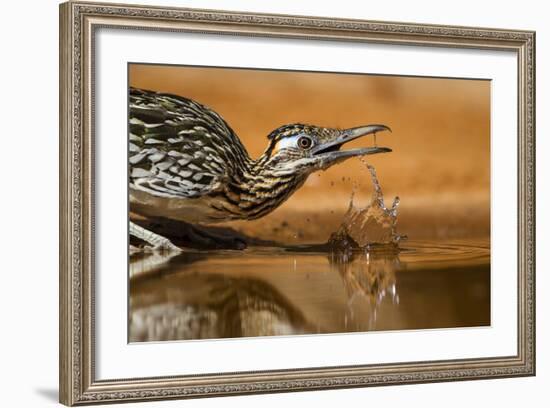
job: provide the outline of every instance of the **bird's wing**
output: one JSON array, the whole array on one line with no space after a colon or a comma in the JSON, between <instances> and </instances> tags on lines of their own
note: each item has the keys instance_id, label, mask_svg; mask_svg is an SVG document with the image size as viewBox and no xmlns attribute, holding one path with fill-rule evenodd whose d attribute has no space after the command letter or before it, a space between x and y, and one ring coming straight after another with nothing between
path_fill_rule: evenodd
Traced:
<instances>
[{"instance_id":1,"label":"bird's wing","mask_svg":"<svg viewBox=\"0 0 550 408\"><path fill-rule=\"evenodd\" d=\"M248 156L239 139L225 121L214 111L192 100L178 96L131 88L129 98L129 171L130 185L134 188L159 196L190 198L198 197L218 190L235 170L236 162L246 160Z\"/></svg>"}]
</instances>

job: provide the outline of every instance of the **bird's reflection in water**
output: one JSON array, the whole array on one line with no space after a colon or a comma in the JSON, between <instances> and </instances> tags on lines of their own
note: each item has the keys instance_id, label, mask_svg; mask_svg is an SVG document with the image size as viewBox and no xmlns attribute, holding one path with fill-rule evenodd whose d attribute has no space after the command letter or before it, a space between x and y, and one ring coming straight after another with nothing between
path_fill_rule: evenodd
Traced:
<instances>
[{"instance_id":1,"label":"bird's reflection in water","mask_svg":"<svg viewBox=\"0 0 550 408\"><path fill-rule=\"evenodd\" d=\"M403 266L399 259L399 252L396 246L389 245L366 250L344 251L333 251L329 257L330 264L333 269L337 270L342 278L348 300L345 324L348 329L359 330L375 330L378 307L388 295L395 308L399 305L399 296L397 292L396 271L403 269ZM348 327L353 323L355 327Z\"/></svg>"},{"instance_id":2,"label":"bird's reflection in water","mask_svg":"<svg viewBox=\"0 0 550 408\"><path fill-rule=\"evenodd\" d=\"M129 323L129 342L245 337L299 334L311 331L309 326L302 313L293 306L285 297L269 284L257 279L228 277L221 274L184 273L167 276L160 280L158 273L168 268L173 257L168 256L162 261L159 253L143 256L134 267L134 277L131 287L131 293ZM154 274L148 276L146 269L152 266ZM186 255L177 255L178 259ZM191 263L197 259L188 259Z\"/></svg>"},{"instance_id":3,"label":"bird's reflection in water","mask_svg":"<svg viewBox=\"0 0 550 408\"><path fill-rule=\"evenodd\" d=\"M298 270L270 272L261 268L253 268L250 276L239 275L245 264L241 258L234 266L230 262L217 273L205 270L205 266L214 260L204 252L192 252L175 255L156 253L135 253L130 258L130 293L129 338L132 342L265 336L373 330L376 319L377 307L388 294L397 302L395 271L401 266L396 251L373 251L342 254L332 251L328 257L319 253L315 255L308 254L308 260L317 260L320 266L319 272L312 277L310 273ZM267 266L275 255L271 254L266 258L257 259ZM227 253L218 255L220 260L227 259ZM289 259L295 259L295 254L288 254ZM279 280L269 281L274 276L279 276Z\"/></svg>"}]
</instances>

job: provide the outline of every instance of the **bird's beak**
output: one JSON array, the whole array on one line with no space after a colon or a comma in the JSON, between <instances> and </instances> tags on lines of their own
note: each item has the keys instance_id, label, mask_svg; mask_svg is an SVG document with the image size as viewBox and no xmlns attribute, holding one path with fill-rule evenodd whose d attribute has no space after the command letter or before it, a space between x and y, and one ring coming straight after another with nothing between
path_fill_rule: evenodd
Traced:
<instances>
[{"instance_id":1,"label":"bird's beak","mask_svg":"<svg viewBox=\"0 0 550 408\"><path fill-rule=\"evenodd\" d=\"M316 146L312 148L311 153L314 158L318 158L320 167L324 169L332 165L351 157L368 155L373 154L391 152L392 150L386 147L366 147L347 150L339 150L343 145L355 139L382 131L392 131L389 127L377 124L357 127L343 130L337 130Z\"/></svg>"}]
</instances>

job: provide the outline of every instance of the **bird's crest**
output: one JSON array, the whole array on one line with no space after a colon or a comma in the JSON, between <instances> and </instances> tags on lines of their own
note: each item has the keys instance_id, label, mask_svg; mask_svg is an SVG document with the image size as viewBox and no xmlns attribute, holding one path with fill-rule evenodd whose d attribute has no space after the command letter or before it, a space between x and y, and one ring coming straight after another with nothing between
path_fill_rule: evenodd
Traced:
<instances>
[{"instance_id":1,"label":"bird's crest","mask_svg":"<svg viewBox=\"0 0 550 408\"><path fill-rule=\"evenodd\" d=\"M267 136L269 140L276 141L282 138L287 137L293 136L300 133L312 133L316 127L310 125L298 123L290 124L281 126L273 131Z\"/></svg>"}]
</instances>

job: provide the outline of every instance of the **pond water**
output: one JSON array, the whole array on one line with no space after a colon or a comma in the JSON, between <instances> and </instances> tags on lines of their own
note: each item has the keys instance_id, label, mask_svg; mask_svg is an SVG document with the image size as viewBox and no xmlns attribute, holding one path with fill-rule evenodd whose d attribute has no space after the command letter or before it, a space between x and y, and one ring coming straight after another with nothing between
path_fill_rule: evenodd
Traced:
<instances>
[{"instance_id":1,"label":"pond water","mask_svg":"<svg viewBox=\"0 0 550 408\"><path fill-rule=\"evenodd\" d=\"M490 325L490 246L488 240L438 241L410 241L400 242L398 251L395 247L370 250L355 250L345 256L321 246L283 248L279 247L252 247L243 251L211 251L189 250L179 254L144 253L130 257L129 342L247 337L281 335L469 327Z\"/></svg>"}]
</instances>

